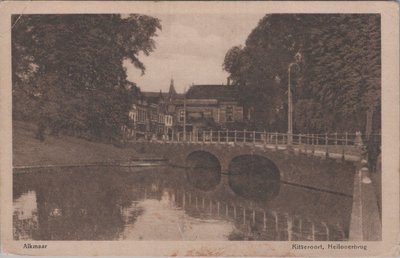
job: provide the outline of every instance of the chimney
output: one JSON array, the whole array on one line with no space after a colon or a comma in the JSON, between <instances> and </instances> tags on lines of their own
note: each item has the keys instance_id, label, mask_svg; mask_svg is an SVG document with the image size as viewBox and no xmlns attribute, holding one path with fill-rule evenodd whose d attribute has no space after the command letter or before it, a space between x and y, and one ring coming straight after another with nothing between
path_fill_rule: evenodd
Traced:
<instances>
[{"instance_id":1,"label":"chimney","mask_svg":"<svg viewBox=\"0 0 400 258\"><path fill-rule=\"evenodd\" d=\"M230 83L230 77L227 77L227 84L229 87Z\"/></svg>"}]
</instances>

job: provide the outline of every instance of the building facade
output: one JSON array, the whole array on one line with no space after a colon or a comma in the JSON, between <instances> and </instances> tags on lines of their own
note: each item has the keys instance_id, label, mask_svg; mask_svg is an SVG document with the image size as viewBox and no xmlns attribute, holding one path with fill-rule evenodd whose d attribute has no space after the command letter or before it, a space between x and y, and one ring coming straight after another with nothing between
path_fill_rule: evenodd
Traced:
<instances>
[{"instance_id":1,"label":"building facade","mask_svg":"<svg viewBox=\"0 0 400 258\"><path fill-rule=\"evenodd\" d=\"M145 92L141 93L141 97L134 104L129 114L130 121L129 128L129 138L137 140L141 138L148 140L155 139L173 139L184 132L187 133L196 133L205 130L222 130L235 129L239 127L243 124L243 106L239 104L238 95L238 87L234 85L192 85L185 94L178 94L175 89L173 80L171 80L169 91L168 93Z\"/></svg>"}]
</instances>

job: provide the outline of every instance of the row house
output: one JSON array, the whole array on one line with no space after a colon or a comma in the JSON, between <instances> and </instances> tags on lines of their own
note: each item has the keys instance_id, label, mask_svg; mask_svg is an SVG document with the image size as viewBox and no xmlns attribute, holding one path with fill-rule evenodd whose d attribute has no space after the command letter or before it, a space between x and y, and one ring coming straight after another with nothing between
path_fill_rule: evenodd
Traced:
<instances>
[{"instance_id":1,"label":"row house","mask_svg":"<svg viewBox=\"0 0 400 258\"><path fill-rule=\"evenodd\" d=\"M162 93L142 92L139 98L135 100L129 113L129 121L128 125L125 129L127 135L129 139L137 140L142 139L150 140L156 138L160 138L166 133L164 132L166 123L165 119L165 113L164 111L165 107L162 102L162 97Z\"/></svg>"},{"instance_id":2,"label":"row house","mask_svg":"<svg viewBox=\"0 0 400 258\"><path fill-rule=\"evenodd\" d=\"M148 140L155 139L171 139L179 133L183 133L185 127L186 133L195 133L204 130L218 130L235 129L243 123L243 109L238 100L238 88L234 85L192 85L185 94L178 94L175 89L173 80L171 80L169 91L168 93L156 92L143 92L141 98L135 102L129 114L130 122L128 129L129 138L138 139L143 138Z\"/></svg>"}]
</instances>

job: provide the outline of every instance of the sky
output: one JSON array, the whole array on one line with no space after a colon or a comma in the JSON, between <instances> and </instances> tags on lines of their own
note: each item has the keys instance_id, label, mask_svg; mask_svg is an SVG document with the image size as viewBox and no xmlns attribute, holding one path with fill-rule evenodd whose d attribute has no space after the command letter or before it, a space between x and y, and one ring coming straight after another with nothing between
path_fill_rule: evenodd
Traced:
<instances>
[{"instance_id":1,"label":"sky","mask_svg":"<svg viewBox=\"0 0 400 258\"><path fill-rule=\"evenodd\" d=\"M226 84L228 74L222 68L223 61L226 53L231 47L239 45L244 45L247 37L252 30L257 26L258 22L264 15L258 14L195 14L178 14L177 15L167 14L151 15L161 20L162 30L157 32L158 36L154 38L156 42L156 49L149 56L139 55L139 59L143 62L146 67L145 75L141 76L141 71L137 69L127 61L123 63L127 70L128 80L135 82L140 87L142 91L160 91L167 92L169 88L171 78L174 79L175 88L178 92L182 92L193 84Z\"/></svg>"}]
</instances>

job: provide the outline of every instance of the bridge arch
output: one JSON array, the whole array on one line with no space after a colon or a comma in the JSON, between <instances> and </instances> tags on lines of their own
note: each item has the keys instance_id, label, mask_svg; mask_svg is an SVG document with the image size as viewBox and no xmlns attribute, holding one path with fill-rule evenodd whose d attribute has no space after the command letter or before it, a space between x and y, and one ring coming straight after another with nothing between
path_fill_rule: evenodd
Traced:
<instances>
[{"instance_id":1,"label":"bridge arch","mask_svg":"<svg viewBox=\"0 0 400 258\"><path fill-rule=\"evenodd\" d=\"M207 151L201 150L197 150L192 152L187 155L185 160L187 169L186 170L186 177L190 184L199 189L206 191L211 190L216 188L219 184L221 180L221 165L219 159L213 154Z\"/></svg>"},{"instance_id":2,"label":"bridge arch","mask_svg":"<svg viewBox=\"0 0 400 258\"><path fill-rule=\"evenodd\" d=\"M245 154L236 156L231 160L228 166L228 173L229 177L228 180L230 188L237 194L247 198L259 200L272 199L278 195L280 187L280 172L276 164L271 160L265 156L254 154Z\"/></svg>"}]
</instances>

